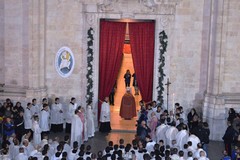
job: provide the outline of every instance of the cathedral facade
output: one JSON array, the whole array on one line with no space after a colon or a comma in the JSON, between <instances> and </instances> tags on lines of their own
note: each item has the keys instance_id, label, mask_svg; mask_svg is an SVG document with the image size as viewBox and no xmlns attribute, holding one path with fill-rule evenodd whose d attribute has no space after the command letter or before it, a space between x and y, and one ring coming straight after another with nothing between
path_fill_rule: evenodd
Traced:
<instances>
[{"instance_id":1,"label":"cathedral facade","mask_svg":"<svg viewBox=\"0 0 240 160\"><path fill-rule=\"evenodd\" d=\"M168 37L167 51L164 55L165 59L164 74L165 72L164 84L169 77L170 83L168 106L173 107L174 102L179 102L187 112L194 106L202 115L203 120L208 122L211 130L211 139L220 140L226 128L226 120L228 108L234 108L239 112L238 107L240 103L240 56L239 52L240 48L240 8L240 0L112 0L2 0L0 4L0 85L0 100L8 98L27 102L34 98L48 97L52 99L59 96L64 102L68 103L71 97L76 97L85 106L88 82L86 76L88 72L87 56L88 40L88 30L92 28L93 43L92 82L93 101L96 105L98 100L99 62L99 41L100 19L155 20L155 40L154 63L153 92L153 100L157 99L158 74L159 58L159 33L164 30ZM164 105L166 105L166 86L164 85Z\"/></svg>"}]
</instances>

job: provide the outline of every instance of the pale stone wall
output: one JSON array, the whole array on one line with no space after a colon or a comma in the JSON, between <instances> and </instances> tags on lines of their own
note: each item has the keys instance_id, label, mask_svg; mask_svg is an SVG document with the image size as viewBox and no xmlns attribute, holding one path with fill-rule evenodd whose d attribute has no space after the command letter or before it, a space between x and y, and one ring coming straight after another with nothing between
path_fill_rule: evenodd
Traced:
<instances>
[{"instance_id":1,"label":"pale stone wall","mask_svg":"<svg viewBox=\"0 0 240 160\"><path fill-rule=\"evenodd\" d=\"M21 87L28 86L28 84L24 82L24 72L27 73L27 72L28 71L23 69L27 69L28 65L23 63L25 62L24 58L25 59L27 60L28 56L24 57L23 52L23 30L24 26L23 15L23 6L22 1L17 1L11 0L9 1L4 1L4 49L5 75L4 73L5 78L5 82L4 82L6 86L14 86Z\"/></svg>"},{"instance_id":2,"label":"pale stone wall","mask_svg":"<svg viewBox=\"0 0 240 160\"><path fill-rule=\"evenodd\" d=\"M61 97L66 98L68 102L72 96L73 96L82 101L84 101L85 85L81 81L86 78L84 73L86 69L82 64L85 59L83 59L84 56L82 47L84 43L82 39L84 35L83 34L83 28L82 5L80 2L72 0L66 1L50 0L52 1L47 1L46 6L47 10L46 11L46 56L45 60L46 66L46 84L47 88L48 96L52 98L57 97ZM63 78L56 72L55 67L55 57L58 50L64 46L69 47L72 51L74 55L75 59L75 67L70 77Z\"/></svg>"},{"instance_id":3,"label":"pale stone wall","mask_svg":"<svg viewBox=\"0 0 240 160\"><path fill-rule=\"evenodd\" d=\"M225 27L224 25L226 31L224 31L223 35L225 39L222 44L225 47L221 57L222 57L221 62L223 67L222 70L223 75L222 80L223 80L222 87L221 89L223 93L240 93L240 62L240 31L239 32L240 25L240 12L239 7L240 9L240 4L238 0L232 0L228 2L227 1L228 8L226 18L224 23Z\"/></svg>"},{"instance_id":4,"label":"pale stone wall","mask_svg":"<svg viewBox=\"0 0 240 160\"><path fill-rule=\"evenodd\" d=\"M200 74L201 60L202 41L203 33L202 35L203 27L203 10L204 0L197 1L186 0L181 1L177 7L173 31L174 35L173 41L170 41L169 44L174 48L166 54L170 54L170 82L171 80L170 92L171 100L174 92L175 97L174 102L178 102L185 108L185 112L188 112L189 108L194 107L201 107L201 102L200 104L195 100L199 98L197 94L200 92L200 82L201 72Z\"/></svg>"},{"instance_id":5,"label":"pale stone wall","mask_svg":"<svg viewBox=\"0 0 240 160\"><path fill-rule=\"evenodd\" d=\"M5 21L4 12L4 1L0 1L0 58L1 56L0 61L0 83L3 84L4 82L4 19Z\"/></svg>"}]
</instances>

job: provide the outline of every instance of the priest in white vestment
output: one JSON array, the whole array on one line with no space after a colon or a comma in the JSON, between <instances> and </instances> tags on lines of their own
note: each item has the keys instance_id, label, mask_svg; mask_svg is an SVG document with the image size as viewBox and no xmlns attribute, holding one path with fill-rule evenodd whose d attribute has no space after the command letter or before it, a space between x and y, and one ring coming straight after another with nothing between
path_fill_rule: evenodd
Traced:
<instances>
[{"instance_id":1,"label":"priest in white vestment","mask_svg":"<svg viewBox=\"0 0 240 160\"><path fill-rule=\"evenodd\" d=\"M106 96L103 102L102 101L101 110L100 117L99 122L100 120L100 126L99 131L102 132L107 132L107 133L111 131L110 118L110 106L108 102L109 98L107 97Z\"/></svg>"},{"instance_id":2,"label":"priest in white vestment","mask_svg":"<svg viewBox=\"0 0 240 160\"><path fill-rule=\"evenodd\" d=\"M66 133L70 133L71 131L71 125L72 117L74 116L75 112L76 108L77 110L77 106L76 99L73 97L72 96L70 103L69 103L67 111L65 115L66 121Z\"/></svg>"},{"instance_id":3,"label":"priest in white vestment","mask_svg":"<svg viewBox=\"0 0 240 160\"><path fill-rule=\"evenodd\" d=\"M49 124L49 122L50 114L48 109L48 107L49 109L48 104L43 104L43 109L41 110L40 117L40 127L42 130L42 135L47 134L48 134L50 129Z\"/></svg>"},{"instance_id":4,"label":"priest in white vestment","mask_svg":"<svg viewBox=\"0 0 240 160\"><path fill-rule=\"evenodd\" d=\"M170 128L169 126L165 133L166 139L166 143L165 141L166 145L170 145L171 148L172 146L172 141L175 140L176 140L176 136L178 132L177 128L175 126L171 126Z\"/></svg>"},{"instance_id":5,"label":"priest in white vestment","mask_svg":"<svg viewBox=\"0 0 240 160\"><path fill-rule=\"evenodd\" d=\"M157 144L160 140L163 140L166 145L166 137L165 133L169 126L165 124L164 125L165 119L160 119L160 121L161 125L156 128L156 134L157 142L156 140Z\"/></svg>"},{"instance_id":6,"label":"priest in white vestment","mask_svg":"<svg viewBox=\"0 0 240 160\"><path fill-rule=\"evenodd\" d=\"M92 102L93 101L89 101L86 109L87 126L87 128L88 137L94 137L95 129L94 120L95 112L93 111Z\"/></svg>"},{"instance_id":7,"label":"priest in white vestment","mask_svg":"<svg viewBox=\"0 0 240 160\"><path fill-rule=\"evenodd\" d=\"M194 150L197 150L198 149L197 144L200 143L200 140L196 135L192 134L188 137L187 143L189 141L193 142L192 143L192 146Z\"/></svg>"},{"instance_id":8,"label":"priest in white vestment","mask_svg":"<svg viewBox=\"0 0 240 160\"><path fill-rule=\"evenodd\" d=\"M41 108L40 108L38 104L37 106L37 101L34 97L34 99L32 99L32 105L31 110L33 115L35 115L40 116Z\"/></svg>"},{"instance_id":9,"label":"priest in white vestment","mask_svg":"<svg viewBox=\"0 0 240 160\"><path fill-rule=\"evenodd\" d=\"M79 112L76 108L74 116L72 117L71 126L71 145L73 148L73 144L76 140L80 146L81 145L83 141L82 136L83 136L82 132L83 134L83 127L84 127L80 117L79 118L78 112Z\"/></svg>"},{"instance_id":10,"label":"priest in white vestment","mask_svg":"<svg viewBox=\"0 0 240 160\"><path fill-rule=\"evenodd\" d=\"M24 111L24 125L26 132L31 131L32 127L32 115L33 117L31 110L32 104L30 103L28 103L26 109Z\"/></svg>"},{"instance_id":11,"label":"priest in white vestment","mask_svg":"<svg viewBox=\"0 0 240 160\"><path fill-rule=\"evenodd\" d=\"M39 125L39 119L37 115L35 115L34 118L33 127L32 125L33 137L33 142L34 146L36 146L40 144L41 142L41 133L42 131Z\"/></svg>"},{"instance_id":12,"label":"priest in white vestment","mask_svg":"<svg viewBox=\"0 0 240 160\"><path fill-rule=\"evenodd\" d=\"M64 124L63 119L64 121L63 114L63 109L62 104L58 101L60 101L59 98L55 98L55 102L56 103L52 104L51 111L51 131L56 132L62 132L63 130L63 122Z\"/></svg>"},{"instance_id":13,"label":"priest in white vestment","mask_svg":"<svg viewBox=\"0 0 240 160\"><path fill-rule=\"evenodd\" d=\"M180 149L181 150L183 150L184 146L184 144L187 144L188 140L187 142L189 135L189 134L187 130L187 126L185 125L183 125L183 129L177 133L176 137L177 145Z\"/></svg>"}]
</instances>

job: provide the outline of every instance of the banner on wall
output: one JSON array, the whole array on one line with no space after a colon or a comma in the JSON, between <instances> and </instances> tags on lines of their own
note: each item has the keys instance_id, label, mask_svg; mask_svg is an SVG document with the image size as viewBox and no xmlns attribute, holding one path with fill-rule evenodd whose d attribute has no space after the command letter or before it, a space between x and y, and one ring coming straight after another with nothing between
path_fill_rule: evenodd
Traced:
<instances>
[{"instance_id":1,"label":"banner on wall","mask_svg":"<svg viewBox=\"0 0 240 160\"><path fill-rule=\"evenodd\" d=\"M61 47L58 51L55 58L55 66L56 70L60 76L65 78L70 76L74 68L75 62L74 56L70 48L63 46L65 47Z\"/></svg>"}]
</instances>

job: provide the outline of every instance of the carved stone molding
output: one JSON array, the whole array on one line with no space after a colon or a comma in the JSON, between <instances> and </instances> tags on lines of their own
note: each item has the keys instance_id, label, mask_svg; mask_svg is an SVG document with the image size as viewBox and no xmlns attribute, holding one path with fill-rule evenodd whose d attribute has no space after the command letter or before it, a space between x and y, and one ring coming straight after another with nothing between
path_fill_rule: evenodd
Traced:
<instances>
[{"instance_id":1,"label":"carved stone molding","mask_svg":"<svg viewBox=\"0 0 240 160\"><path fill-rule=\"evenodd\" d=\"M156 0L133 0L135 1L123 0L120 1L116 0L102 0L104 1L100 3L97 3L97 12L104 13L125 13L130 14L128 13L139 14L153 14L158 15L165 14L170 15L175 14L176 10L176 6L180 0L174 0L166 1L160 0L162 1Z\"/></svg>"},{"instance_id":2,"label":"carved stone molding","mask_svg":"<svg viewBox=\"0 0 240 160\"><path fill-rule=\"evenodd\" d=\"M98 11L101 12L105 12L114 11L114 1L116 4L117 0L103 0L103 2L98 4Z\"/></svg>"},{"instance_id":3,"label":"carved stone molding","mask_svg":"<svg viewBox=\"0 0 240 160\"><path fill-rule=\"evenodd\" d=\"M96 19L95 14L87 13L86 16L86 22L87 22L89 26L93 26L95 23Z\"/></svg>"},{"instance_id":4,"label":"carved stone molding","mask_svg":"<svg viewBox=\"0 0 240 160\"><path fill-rule=\"evenodd\" d=\"M167 28L174 19L174 15L162 15L160 18L160 25L161 25L163 29Z\"/></svg>"}]
</instances>

